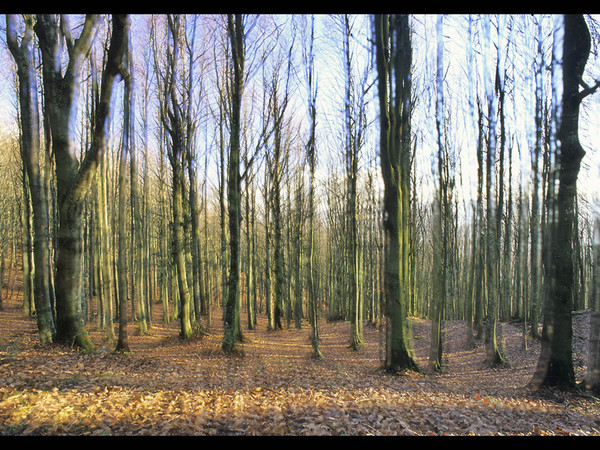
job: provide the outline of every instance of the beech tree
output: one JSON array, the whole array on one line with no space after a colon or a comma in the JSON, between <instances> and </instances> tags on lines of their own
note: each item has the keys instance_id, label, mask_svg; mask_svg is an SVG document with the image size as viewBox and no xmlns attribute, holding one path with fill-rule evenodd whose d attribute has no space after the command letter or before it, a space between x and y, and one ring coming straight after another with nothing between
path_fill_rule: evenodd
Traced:
<instances>
[{"instance_id":1,"label":"beech tree","mask_svg":"<svg viewBox=\"0 0 600 450\"><path fill-rule=\"evenodd\" d=\"M558 168L556 200L550 217L551 237L543 243L550 246L552 258L545 263L550 265L546 270L549 281L548 297L545 302L542 335L542 348L537 367L532 382L543 386L553 386L567 391L575 387L575 379L572 355L572 321L571 317L575 275L573 267L573 230L576 217L575 201L577 194L577 179L585 152L579 140L579 114L582 101L600 87L600 80L589 86L583 78L585 67L590 54L591 44L590 32L584 16L579 14L568 14L556 18L554 58L562 60L562 64L556 65L557 75L556 83L562 83L562 96L558 101L559 109L556 116L557 123L556 134L550 137L555 140L556 162Z\"/></svg>"},{"instance_id":2,"label":"beech tree","mask_svg":"<svg viewBox=\"0 0 600 450\"><path fill-rule=\"evenodd\" d=\"M319 345L318 310L317 301L315 251L315 187L316 147L316 130L317 116L316 103L318 91L317 75L314 66L314 16L311 16L310 31L307 46L304 50L304 58L306 66L306 77L308 93L307 98L307 105L310 121L309 136L306 145L306 156L308 161L309 175L308 204L308 233L307 256L307 272L308 308L311 327L311 341L313 356L320 359L322 355Z\"/></svg>"},{"instance_id":3,"label":"beech tree","mask_svg":"<svg viewBox=\"0 0 600 450\"><path fill-rule=\"evenodd\" d=\"M438 143L437 160L437 175L436 198L433 205L434 265L434 298L432 302L430 315L432 320L431 342L429 363L434 371L440 372L442 365L442 321L449 291L449 278L450 274L449 259L449 231L448 222L450 213L448 196L449 184L447 152L445 140L446 135L445 131L443 77L444 68L443 21L443 16L439 14L436 24L437 45L436 52L436 126Z\"/></svg>"},{"instance_id":4,"label":"beech tree","mask_svg":"<svg viewBox=\"0 0 600 450\"><path fill-rule=\"evenodd\" d=\"M133 114L131 100L132 94L131 87L131 80L130 78L125 81L125 89L123 89L123 130L122 143L119 156L118 177L118 245L120 249L117 260L118 272L117 280L119 295L118 300L119 322L119 330L116 351L125 352L130 352L128 337L128 310L127 306L129 301L128 270L127 257L125 250L127 246L126 218L127 214L126 208L127 186L127 162L131 153L135 151L131 142L132 138L132 123ZM133 293L135 293L135 286L132 286ZM133 272L133 266L129 269ZM135 281L132 276L132 281Z\"/></svg>"},{"instance_id":5,"label":"beech tree","mask_svg":"<svg viewBox=\"0 0 600 450\"><path fill-rule=\"evenodd\" d=\"M229 269L227 285L227 295L224 305L224 334L222 344L222 349L227 352L232 351L236 342L241 338L241 331L239 327L240 301L240 236L241 214L240 183L240 132L242 96L244 84L245 51L244 46L244 17L239 14L234 15L230 14L227 17L227 31L231 46L231 60L233 76L231 88L230 135L230 144L227 168L227 207L229 219Z\"/></svg>"},{"instance_id":6,"label":"beech tree","mask_svg":"<svg viewBox=\"0 0 600 450\"><path fill-rule=\"evenodd\" d=\"M386 308L387 326L386 354L385 363L387 370L394 371L402 369L419 370L411 353L409 331L407 325L407 288L408 274L402 258L405 233L409 232L404 211L404 196L409 194L402 187L404 172L401 165L406 159L403 155L410 151L411 137L410 119L411 107L411 75L412 52L409 19L407 15L390 16L385 14L374 16L375 39L380 115L380 148L381 168L384 186L383 215L383 225L385 236L384 291Z\"/></svg>"},{"instance_id":7,"label":"beech tree","mask_svg":"<svg viewBox=\"0 0 600 450\"><path fill-rule=\"evenodd\" d=\"M503 361L498 348L496 337L498 299L499 253L499 243L497 231L498 223L496 218L497 210L497 201L495 191L497 183L495 173L494 165L496 161L496 147L497 143L496 126L496 106L494 96L494 87L492 79L491 58L491 19L487 15L484 19L484 77L485 97L489 127L486 156L486 207L487 211L486 220L486 278L487 300L487 313L485 320L486 362L491 366L499 364Z\"/></svg>"},{"instance_id":8,"label":"beech tree","mask_svg":"<svg viewBox=\"0 0 600 450\"><path fill-rule=\"evenodd\" d=\"M57 341L75 344L88 351L94 348L82 320L80 295L82 279L81 265L82 251L81 241L83 201L94 176L99 160L103 154L106 129L106 120L110 112L113 86L123 72L123 62L126 51L129 20L128 15L113 15L112 20L113 30L106 64L102 73L101 89L95 119L91 144L84 154L82 161L78 161L74 146L74 122L82 64L89 50L99 18L93 14L86 15L79 38L73 39L67 17L61 16L60 21L55 15L39 14L34 29L38 37L42 58L43 83L55 162L58 214L58 227L55 283L56 289L56 315ZM59 53L64 43L68 53L68 61L64 71L61 63L63 59Z\"/></svg>"},{"instance_id":9,"label":"beech tree","mask_svg":"<svg viewBox=\"0 0 600 450\"><path fill-rule=\"evenodd\" d=\"M176 268L178 293L180 302L179 316L180 320L180 335L182 339L190 338L193 332L191 323L192 301L188 279L185 250L184 211L184 196L186 180L184 162L188 156L189 135L186 131L187 124L186 103L191 100L180 93L183 76L180 69L182 54L182 18L178 15L167 15L168 27L170 38L166 53L167 71L164 80L164 97L161 106L161 113L163 124L169 135L170 139L167 152L172 170L173 237L174 249L174 264Z\"/></svg>"},{"instance_id":10,"label":"beech tree","mask_svg":"<svg viewBox=\"0 0 600 450\"><path fill-rule=\"evenodd\" d=\"M33 261L35 266L33 288L33 297L35 305L39 339L42 344L50 344L55 340L56 331L51 302L51 274L49 264L49 218L45 183L40 168L40 120L38 100L38 89L34 53L34 15L23 15L24 31L19 45L17 34L17 17L9 14L6 18L7 44L16 62L19 85L19 95L21 134L21 154L30 193L33 222Z\"/></svg>"}]
</instances>

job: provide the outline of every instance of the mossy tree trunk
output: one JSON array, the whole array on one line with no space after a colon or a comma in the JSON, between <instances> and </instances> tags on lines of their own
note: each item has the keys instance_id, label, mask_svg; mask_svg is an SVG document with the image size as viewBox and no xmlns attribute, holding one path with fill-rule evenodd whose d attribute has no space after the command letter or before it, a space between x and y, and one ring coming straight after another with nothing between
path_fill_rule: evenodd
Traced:
<instances>
[{"instance_id":1,"label":"mossy tree trunk","mask_svg":"<svg viewBox=\"0 0 600 450\"><path fill-rule=\"evenodd\" d=\"M402 152L410 150L411 133L410 129L412 48L410 37L409 17L405 15L395 16L378 15L374 16L376 56L380 113L380 152L382 176L384 184L383 210L384 246L384 288L387 322L387 334L385 364L387 370L394 372L402 369L419 370L411 353L407 314L406 274L402 266L402 253L403 233L408 232L408 224L404 223L402 214L403 196L410 193L402 191L401 168ZM392 61L396 62L393 72Z\"/></svg>"},{"instance_id":2,"label":"mossy tree trunk","mask_svg":"<svg viewBox=\"0 0 600 450\"><path fill-rule=\"evenodd\" d=\"M240 129L242 96L244 81L244 65L245 61L244 46L244 20L241 14L229 14L227 18L227 29L231 44L233 75L231 90L230 131L230 144L227 173L227 191L229 226L229 268L224 317L224 334L222 342L222 349L227 352L233 351L236 342L242 338L239 326L240 302L240 230L241 220L240 165Z\"/></svg>"}]
</instances>

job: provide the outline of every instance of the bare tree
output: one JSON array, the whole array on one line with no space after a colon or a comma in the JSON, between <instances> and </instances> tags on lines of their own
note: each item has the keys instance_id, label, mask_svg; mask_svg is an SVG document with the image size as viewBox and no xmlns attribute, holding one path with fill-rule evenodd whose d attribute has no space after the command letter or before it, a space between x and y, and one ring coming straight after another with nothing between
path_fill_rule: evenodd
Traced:
<instances>
[{"instance_id":1,"label":"bare tree","mask_svg":"<svg viewBox=\"0 0 600 450\"><path fill-rule=\"evenodd\" d=\"M233 351L235 344L241 337L239 325L240 285L240 235L241 213L240 188L240 129L242 96L244 84L245 53L244 38L244 17L239 14L234 15L230 14L227 17L227 30L231 45L233 77L231 88L230 135L230 144L227 175L227 191L229 222L229 270L227 288L227 297L224 307L224 334L222 344L222 349L227 352Z\"/></svg>"},{"instance_id":2,"label":"bare tree","mask_svg":"<svg viewBox=\"0 0 600 450\"><path fill-rule=\"evenodd\" d=\"M412 48L410 33L409 17L405 15L394 16L376 15L374 19L376 56L378 79L380 114L380 150L381 166L384 185L384 212L383 225L385 236L384 291L386 306L387 325L386 368L391 371L402 369L419 370L411 354L407 324L407 311L406 292L408 277L403 265L402 248L404 235L409 229L402 212L403 196L409 193L401 188L403 172L401 166L404 152L410 151L411 83ZM392 61L395 67L392 73Z\"/></svg>"},{"instance_id":3,"label":"bare tree","mask_svg":"<svg viewBox=\"0 0 600 450\"><path fill-rule=\"evenodd\" d=\"M35 271L34 270L33 297L35 305L39 339L42 344L53 343L56 333L51 304L50 281L51 273L49 263L49 220L45 184L40 169L40 121L38 105L37 84L34 55L34 15L23 15L25 29L19 46L17 35L17 19L15 15L6 15L7 44L17 64L17 71L19 82L19 94L21 133L21 153L31 199L31 205L33 216L33 252Z\"/></svg>"},{"instance_id":4,"label":"bare tree","mask_svg":"<svg viewBox=\"0 0 600 450\"><path fill-rule=\"evenodd\" d=\"M546 261L548 282L547 297L545 302L541 352L531 384L545 386L554 386L566 391L575 388L575 379L572 355L572 325L571 314L573 303L574 279L573 231L576 218L575 200L577 195L577 178L585 152L579 140L579 116L581 101L600 87L600 80L590 86L582 79L591 48L591 35L584 15L569 15L557 16L555 25L554 66L556 82L562 84L562 98L556 99L554 116L557 126L550 142L556 152L557 176L557 189L553 210L549 211L550 240L545 240L544 247L549 246L550 259ZM557 63L562 59L562 64Z\"/></svg>"},{"instance_id":5,"label":"bare tree","mask_svg":"<svg viewBox=\"0 0 600 450\"><path fill-rule=\"evenodd\" d=\"M110 112L113 86L123 71L124 56L126 52L129 21L128 15L114 15L111 42L102 76L100 98L97 106L92 141L81 162L77 162L77 156L74 151L74 121L82 63L88 53L99 17L92 14L86 16L80 36L73 40L67 16L62 16L60 22L54 15L38 15L35 30L38 37L42 56L43 82L55 161L59 226L58 231L56 267L56 287L57 341L74 343L86 350L90 350L94 347L83 324L80 298L82 277L81 268L82 249L81 240L83 201L94 176L103 150L106 130L106 120ZM60 54L61 41L65 43L69 56L67 65L63 73Z\"/></svg>"}]
</instances>

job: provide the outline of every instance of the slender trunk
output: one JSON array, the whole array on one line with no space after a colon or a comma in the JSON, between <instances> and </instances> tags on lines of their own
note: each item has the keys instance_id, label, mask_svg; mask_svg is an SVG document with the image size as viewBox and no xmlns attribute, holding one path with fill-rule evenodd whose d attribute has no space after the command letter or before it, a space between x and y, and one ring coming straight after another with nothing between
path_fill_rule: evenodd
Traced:
<instances>
[{"instance_id":1,"label":"slender trunk","mask_svg":"<svg viewBox=\"0 0 600 450\"><path fill-rule=\"evenodd\" d=\"M185 239L183 225L183 169L180 161L174 159L178 157L174 154L172 158L173 178L173 184L172 188L173 204L174 243L175 247L174 252L175 265L177 269L177 280L180 303L180 335L182 339L186 339L192 336L191 317L191 297L188 284L185 258L186 258L184 245Z\"/></svg>"},{"instance_id":2,"label":"slender trunk","mask_svg":"<svg viewBox=\"0 0 600 450\"><path fill-rule=\"evenodd\" d=\"M39 114L33 43L34 34L33 29L34 18L30 15L25 15L25 30L20 47L17 42L14 16L7 15L7 42L17 64L17 70L19 82L19 98L21 122L21 153L24 166L26 171L31 202L33 229L33 265L34 269L33 290L33 299L35 306L39 338L42 345L54 342L56 331L52 311L50 290L52 273L49 264L50 259L49 248L49 217L46 199L45 183L42 179L39 160L40 146Z\"/></svg>"},{"instance_id":3,"label":"slender trunk","mask_svg":"<svg viewBox=\"0 0 600 450\"><path fill-rule=\"evenodd\" d=\"M234 76L232 83L232 93L230 139L230 150L229 154L227 188L229 227L229 259L229 275L227 289L227 296L224 323L224 334L222 344L222 349L227 352L233 351L235 342L241 340L241 332L239 328L240 286L240 200L240 175L239 171L240 159L240 119L244 71L244 28L242 16L228 14L228 31L232 49L232 61Z\"/></svg>"},{"instance_id":4,"label":"slender trunk","mask_svg":"<svg viewBox=\"0 0 600 450\"><path fill-rule=\"evenodd\" d=\"M32 226L33 216L31 204L31 196L29 186L27 171L24 167L21 171L22 206L21 211L21 234L22 266L23 288L23 300L22 304L24 312L32 317L35 316L34 285L34 275L35 269L33 257L33 236Z\"/></svg>"},{"instance_id":5,"label":"slender trunk","mask_svg":"<svg viewBox=\"0 0 600 450\"><path fill-rule=\"evenodd\" d=\"M104 318L104 325L106 329L107 337L110 341L115 340L113 321L113 302L116 297L114 290L114 280L111 268L110 253L110 241L108 229L107 213L107 170L106 168L107 162L104 157L99 167L98 200L99 227L100 251L100 268L102 283L101 289L102 295Z\"/></svg>"},{"instance_id":6,"label":"slender trunk","mask_svg":"<svg viewBox=\"0 0 600 450\"><path fill-rule=\"evenodd\" d=\"M249 330L253 330L256 325L256 321L255 300L256 296L254 280L254 267L255 263L254 256L254 209L251 210L250 205L251 205L250 198L254 196L254 185L252 180L252 184L247 186L247 194L245 200L246 218L246 240L247 262L246 282L247 302L247 324Z\"/></svg>"},{"instance_id":7,"label":"slender trunk","mask_svg":"<svg viewBox=\"0 0 600 450\"><path fill-rule=\"evenodd\" d=\"M116 346L116 351L123 352L130 352L128 337L128 310L127 305L129 300L127 280L127 265L125 248L127 239L126 234L126 167L128 146L124 143L120 152L118 175L118 232L118 247L119 249L117 262L118 270L117 274L118 292L119 290L118 301L119 322L118 331L118 340ZM123 138L126 142L126 133Z\"/></svg>"},{"instance_id":8,"label":"slender trunk","mask_svg":"<svg viewBox=\"0 0 600 450\"><path fill-rule=\"evenodd\" d=\"M309 94L308 101L308 110L311 121L310 134L306 149L309 168L308 215L307 270L308 312L311 328L311 341L313 357L320 359L323 357L319 345L318 311L315 274L316 270L315 263L315 244L314 221L315 205L314 180L316 157L316 137L315 133L316 129L316 110L317 88L315 84L313 42L314 44L314 16L311 16L311 22L309 48L307 66L307 73Z\"/></svg>"},{"instance_id":9,"label":"slender trunk","mask_svg":"<svg viewBox=\"0 0 600 450\"><path fill-rule=\"evenodd\" d=\"M487 314L485 318L486 361L488 365L493 366L500 364L503 360L497 345L497 324L499 257L499 244L497 230L498 223L496 219L497 207L496 203L498 200L494 193L496 188L495 171L494 165L496 161L496 113L491 74L490 62L487 58L484 60L485 72L486 98L488 110L489 131L486 158L486 206L487 210L486 225L486 279L487 301ZM487 16L484 24L485 46L484 54L489 57L491 40L490 34L491 20Z\"/></svg>"}]
</instances>

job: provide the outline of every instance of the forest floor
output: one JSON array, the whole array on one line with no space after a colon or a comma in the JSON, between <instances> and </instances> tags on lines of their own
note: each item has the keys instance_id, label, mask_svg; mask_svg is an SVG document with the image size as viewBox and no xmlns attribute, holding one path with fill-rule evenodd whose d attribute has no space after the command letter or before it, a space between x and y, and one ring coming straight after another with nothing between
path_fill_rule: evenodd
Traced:
<instances>
[{"instance_id":1,"label":"forest floor","mask_svg":"<svg viewBox=\"0 0 600 450\"><path fill-rule=\"evenodd\" d=\"M379 435L600 435L600 400L585 393L540 392L527 389L539 356L539 343L529 340L527 350L523 350L521 328L510 324L500 324L502 351L509 364L492 370L483 363L485 352L483 342L472 348L466 347L466 331L464 322L444 322L444 370L441 375L427 372L430 322L411 318L414 354L423 373L386 374L381 367L381 333L376 327L364 327L365 346L357 352L349 348L350 325L344 322L320 321L322 360L312 359L308 323L299 330L292 325L279 331L267 331L265 316L260 316L256 330L248 331L243 320L244 341L233 355L221 353L222 325L218 313L213 314L211 334L184 342L178 338L178 321L163 325L160 305L154 305L154 321L148 334L138 335L134 322L129 325L130 354L113 354L114 343L108 343L94 322L87 325L98 350L88 354L63 346L42 347L38 342L35 320L25 316L15 295L0 313L0 435L153 435L214 435L219 436L264 435L351 435L356 436ZM578 381L585 375L587 333L589 314L574 316L574 359Z\"/></svg>"}]
</instances>

